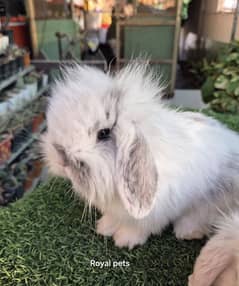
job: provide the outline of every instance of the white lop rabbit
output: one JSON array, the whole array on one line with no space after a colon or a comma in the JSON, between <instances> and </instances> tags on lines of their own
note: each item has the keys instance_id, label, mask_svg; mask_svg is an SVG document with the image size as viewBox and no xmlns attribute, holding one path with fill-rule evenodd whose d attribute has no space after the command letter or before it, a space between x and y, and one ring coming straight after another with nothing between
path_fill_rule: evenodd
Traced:
<instances>
[{"instance_id":1,"label":"white lop rabbit","mask_svg":"<svg viewBox=\"0 0 239 286\"><path fill-rule=\"evenodd\" d=\"M235 197L239 197L239 136L215 120L198 113L181 112L165 107L160 98L162 89L157 85L158 81L147 65L132 63L115 75L106 74L95 68L76 66L65 70L63 81L58 81L53 89L47 113L47 131L41 141L47 164L53 174L69 178L72 182L75 192L90 204L96 206L103 215L97 223L97 233L107 236L113 236L116 246L132 248L136 245L143 244L151 234L159 234L169 223L173 223L176 236L180 239L189 239L200 238L207 233L209 227L219 215L218 209L225 212L229 205L232 210Z\"/></svg>"}]
</instances>

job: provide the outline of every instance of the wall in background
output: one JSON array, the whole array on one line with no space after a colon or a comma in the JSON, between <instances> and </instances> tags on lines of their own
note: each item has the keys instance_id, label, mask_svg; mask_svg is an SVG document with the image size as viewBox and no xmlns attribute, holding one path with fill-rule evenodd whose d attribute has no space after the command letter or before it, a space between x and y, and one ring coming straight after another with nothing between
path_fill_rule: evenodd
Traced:
<instances>
[{"instance_id":1,"label":"wall in background","mask_svg":"<svg viewBox=\"0 0 239 286\"><path fill-rule=\"evenodd\" d=\"M213 54L221 47L230 42L232 30L234 16L234 12L222 12L221 10L223 0L193 0L190 5L189 14L189 18L183 25L181 30L180 45L180 59L185 60L189 57L191 57L191 51L199 47L198 35L201 35L203 41L201 41L200 47L204 47ZM239 19L238 21L236 35L236 39L239 40Z\"/></svg>"},{"instance_id":2,"label":"wall in background","mask_svg":"<svg viewBox=\"0 0 239 286\"><path fill-rule=\"evenodd\" d=\"M201 32L202 36L210 38L212 40L226 43L230 42L234 16L234 12L222 12L218 11L219 3L220 0L211 0L209 1L205 0L201 0L201 4L204 6L204 10L202 7L201 16L201 24L202 22L201 28ZM236 39L239 39L239 20L237 26Z\"/></svg>"}]
</instances>

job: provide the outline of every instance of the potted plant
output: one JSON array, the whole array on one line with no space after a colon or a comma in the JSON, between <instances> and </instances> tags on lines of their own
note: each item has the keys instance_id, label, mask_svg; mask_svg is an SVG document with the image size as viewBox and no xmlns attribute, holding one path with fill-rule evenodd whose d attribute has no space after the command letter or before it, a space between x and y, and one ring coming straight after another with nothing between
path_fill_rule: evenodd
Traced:
<instances>
[{"instance_id":1,"label":"potted plant","mask_svg":"<svg viewBox=\"0 0 239 286\"><path fill-rule=\"evenodd\" d=\"M38 114L33 117L32 124L32 132L34 133L39 131L40 124L41 125L44 121L44 113L40 113Z\"/></svg>"},{"instance_id":2,"label":"potted plant","mask_svg":"<svg viewBox=\"0 0 239 286\"><path fill-rule=\"evenodd\" d=\"M48 74L43 73L42 76L42 86L45 87L48 85Z\"/></svg>"},{"instance_id":3,"label":"potted plant","mask_svg":"<svg viewBox=\"0 0 239 286\"><path fill-rule=\"evenodd\" d=\"M30 65L30 54L27 50L26 52L25 50L23 58L24 60L24 66L27 67Z\"/></svg>"},{"instance_id":4,"label":"potted plant","mask_svg":"<svg viewBox=\"0 0 239 286\"><path fill-rule=\"evenodd\" d=\"M12 175L8 175L6 179L4 181L2 185L4 190L3 196L6 204L13 202L22 197L23 193L24 193L23 186L18 182L17 178Z\"/></svg>"},{"instance_id":5,"label":"potted plant","mask_svg":"<svg viewBox=\"0 0 239 286\"><path fill-rule=\"evenodd\" d=\"M10 62L8 58L7 58L5 59L4 59L2 64L3 72L3 79L5 79L9 77L10 77L11 73Z\"/></svg>"},{"instance_id":6,"label":"potted plant","mask_svg":"<svg viewBox=\"0 0 239 286\"><path fill-rule=\"evenodd\" d=\"M32 187L34 179L35 179L33 169L32 163L31 162L27 162L28 171L27 174L26 178L24 182L24 189L25 193L26 191L30 191L28 190Z\"/></svg>"},{"instance_id":7,"label":"potted plant","mask_svg":"<svg viewBox=\"0 0 239 286\"><path fill-rule=\"evenodd\" d=\"M0 184L0 206L1 206L5 205L4 192L4 190L1 186Z\"/></svg>"},{"instance_id":8,"label":"potted plant","mask_svg":"<svg viewBox=\"0 0 239 286\"><path fill-rule=\"evenodd\" d=\"M27 76L24 79L25 85L26 83L26 87L28 90L28 92L31 98L35 98L37 93L37 79L33 76L29 76L31 75Z\"/></svg>"},{"instance_id":9,"label":"potted plant","mask_svg":"<svg viewBox=\"0 0 239 286\"><path fill-rule=\"evenodd\" d=\"M29 132L23 127L21 128L20 128L16 131L15 132L12 140L12 144L11 149L13 153L17 151L22 144L24 144L29 137Z\"/></svg>"},{"instance_id":10,"label":"potted plant","mask_svg":"<svg viewBox=\"0 0 239 286\"><path fill-rule=\"evenodd\" d=\"M36 71L34 71L30 73L30 76L35 78L37 82L37 90L40 90L42 87L42 74Z\"/></svg>"},{"instance_id":11,"label":"potted plant","mask_svg":"<svg viewBox=\"0 0 239 286\"><path fill-rule=\"evenodd\" d=\"M24 185L24 189L25 191L29 191L29 190L32 186L35 179L39 178L39 177L42 171L43 166L43 162L40 160L35 158L37 157L33 154L32 153L32 158L27 163L28 167L28 171ZM35 151L33 150L29 151L33 153Z\"/></svg>"},{"instance_id":12,"label":"potted plant","mask_svg":"<svg viewBox=\"0 0 239 286\"><path fill-rule=\"evenodd\" d=\"M2 122L2 118L6 117L6 115L7 115L10 108L9 102L7 101L3 101L5 102L0 102L0 118Z\"/></svg>"},{"instance_id":13,"label":"potted plant","mask_svg":"<svg viewBox=\"0 0 239 286\"><path fill-rule=\"evenodd\" d=\"M4 80L4 76L5 78L4 73L4 69L3 65L4 63L3 59L0 59L0 81Z\"/></svg>"},{"instance_id":14,"label":"potted plant","mask_svg":"<svg viewBox=\"0 0 239 286\"><path fill-rule=\"evenodd\" d=\"M26 90L26 89L15 87L15 88L8 92L9 101L8 99L9 104L9 108L12 112L13 111L19 110L23 108L27 101L27 99L29 100L27 96L28 94Z\"/></svg>"},{"instance_id":15,"label":"potted plant","mask_svg":"<svg viewBox=\"0 0 239 286\"><path fill-rule=\"evenodd\" d=\"M18 71L22 70L24 67L24 52L20 49L18 47L14 49L13 52L16 59L16 63Z\"/></svg>"},{"instance_id":16,"label":"potted plant","mask_svg":"<svg viewBox=\"0 0 239 286\"><path fill-rule=\"evenodd\" d=\"M11 166L13 175L15 176L20 183L24 183L25 180L27 176L27 167L24 161L22 160L20 161L19 161Z\"/></svg>"},{"instance_id":17,"label":"potted plant","mask_svg":"<svg viewBox=\"0 0 239 286\"><path fill-rule=\"evenodd\" d=\"M0 206L4 206L6 203L4 196L4 193L5 191L2 185L4 181L8 175L6 171L2 170L0 170Z\"/></svg>"},{"instance_id":18,"label":"potted plant","mask_svg":"<svg viewBox=\"0 0 239 286\"><path fill-rule=\"evenodd\" d=\"M33 160L33 167L32 174L34 178L35 178L39 177L42 171L43 166L43 162L38 158L39 159Z\"/></svg>"},{"instance_id":19,"label":"potted plant","mask_svg":"<svg viewBox=\"0 0 239 286\"><path fill-rule=\"evenodd\" d=\"M12 55L10 55L9 58L10 71L10 75L16 74L17 72L17 63L15 57Z\"/></svg>"},{"instance_id":20,"label":"potted plant","mask_svg":"<svg viewBox=\"0 0 239 286\"><path fill-rule=\"evenodd\" d=\"M31 132L27 126L31 120L31 119L33 115L32 110L27 108L22 111L23 112L14 113L8 120L6 124L8 130L10 130L13 135L12 144L12 152L15 152L19 147L22 144L26 141L29 136Z\"/></svg>"},{"instance_id":21,"label":"potted plant","mask_svg":"<svg viewBox=\"0 0 239 286\"><path fill-rule=\"evenodd\" d=\"M2 164L7 160L10 158L11 152L12 136L11 134L3 133L5 134L0 134L0 164Z\"/></svg>"}]
</instances>

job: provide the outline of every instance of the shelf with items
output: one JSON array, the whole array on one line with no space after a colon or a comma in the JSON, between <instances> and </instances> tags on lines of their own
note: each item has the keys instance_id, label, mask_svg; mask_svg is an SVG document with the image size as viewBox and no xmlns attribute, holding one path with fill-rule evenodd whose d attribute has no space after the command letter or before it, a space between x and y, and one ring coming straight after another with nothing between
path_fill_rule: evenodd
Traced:
<instances>
[{"instance_id":1,"label":"shelf with items","mask_svg":"<svg viewBox=\"0 0 239 286\"><path fill-rule=\"evenodd\" d=\"M37 142L41 134L46 127L45 120L45 112L47 101L47 95L49 87L48 79L48 75L30 62L30 53L24 48L20 48L20 44L9 38L9 43L4 45L0 51L0 205L6 205L22 197L24 193L33 188L41 179L43 170L43 166L41 161ZM4 30L0 36L0 40L5 41L4 35L8 32Z\"/></svg>"},{"instance_id":2,"label":"shelf with items","mask_svg":"<svg viewBox=\"0 0 239 286\"><path fill-rule=\"evenodd\" d=\"M44 131L46 127L45 122L43 122L37 133L33 134L22 144L21 144L20 148L18 148L2 166L3 166L2 169L5 166L9 165L17 159L17 157L21 155L24 151L26 149L35 141L39 139L39 134L43 132ZM0 164L0 168L1 170L1 166Z\"/></svg>"},{"instance_id":3,"label":"shelf with items","mask_svg":"<svg viewBox=\"0 0 239 286\"><path fill-rule=\"evenodd\" d=\"M21 70L15 74L12 75L6 79L0 81L0 93L3 89L7 88L10 85L17 81L20 78L18 77L23 77L34 70L35 70L35 67L32 65L31 65L27 67L22 70ZM1 73L1 68L3 71L3 68L0 67L0 71Z\"/></svg>"},{"instance_id":4,"label":"shelf with items","mask_svg":"<svg viewBox=\"0 0 239 286\"><path fill-rule=\"evenodd\" d=\"M41 180L44 174L45 174L42 161L41 160L41 155L39 151L38 144L34 144L38 141L42 132L46 129L46 125L45 120L42 122L38 121L38 125L34 124L34 118L42 113L41 107L45 107L46 98L42 97L43 102L40 104L38 100L38 108L40 107L39 113L34 113L30 120L28 117L28 122L23 122L26 124L18 126L18 134L26 130L25 136L19 136L16 139L17 130L11 132L12 134L12 149L15 148L14 152L11 153L11 155L7 161L0 165L0 206L6 205L19 199L27 192L31 191ZM31 105L27 109L31 109ZM32 131L34 126L34 133ZM14 143L13 141L17 141Z\"/></svg>"},{"instance_id":5,"label":"shelf with items","mask_svg":"<svg viewBox=\"0 0 239 286\"><path fill-rule=\"evenodd\" d=\"M13 45L8 46L0 56L0 91L1 91L6 88L13 83L20 77L25 75L35 69L35 68L30 62L30 53L27 51L16 46L17 45L11 44Z\"/></svg>"},{"instance_id":6,"label":"shelf with items","mask_svg":"<svg viewBox=\"0 0 239 286\"><path fill-rule=\"evenodd\" d=\"M34 149L34 143L38 140L40 135L46 127L45 122L45 112L47 101L47 93L49 88L48 75L40 71L37 71L35 67L30 65L30 66L19 72L15 75L5 80L0 82L0 172L0 205L6 205L22 197L24 193L32 189L41 180L42 164L37 153Z\"/></svg>"},{"instance_id":7,"label":"shelf with items","mask_svg":"<svg viewBox=\"0 0 239 286\"><path fill-rule=\"evenodd\" d=\"M30 145L37 139L37 134L44 129L44 113L46 106L47 101L46 97L43 96L38 99L36 99L32 102L23 110L15 113L10 117L1 122L0 131L0 165L0 169L10 164ZM46 92L48 88L42 88L39 93L39 96ZM1 146L4 142L5 149Z\"/></svg>"},{"instance_id":8,"label":"shelf with items","mask_svg":"<svg viewBox=\"0 0 239 286\"><path fill-rule=\"evenodd\" d=\"M25 193L32 191L47 175L47 171L44 167L39 155L34 145L29 145L20 156L19 160L15 162L8 166L4 169L0 169L0 206L4 206L19 199L23 197Z\"/></svg>"},{"instance_id":9,"label":"shelf with items","mask_svg":"<svg viewBox=\"0 0 239 286\"><path fill-rule=\"evenodd\" d=\"M20 110L24 108L30 102L34 100L40 96L44 92L48 89L48 75L41 72L32 71L23 77L19 77L14 86L9 89L5 89L0 95L0 118L2 119L10 114Z\"/></svg>"}]
</instances>

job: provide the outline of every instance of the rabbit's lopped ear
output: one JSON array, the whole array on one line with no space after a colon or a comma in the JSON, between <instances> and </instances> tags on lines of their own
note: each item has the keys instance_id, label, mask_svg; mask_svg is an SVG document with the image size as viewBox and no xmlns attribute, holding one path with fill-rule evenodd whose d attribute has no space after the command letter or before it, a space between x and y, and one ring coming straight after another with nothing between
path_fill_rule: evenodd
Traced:
<instances>
[{"instance_id":1,"label":"rabbit's lopped ear","mask_svg":"<svg viewBox=\"0 0 239 286\"><path fill-rule=\"evenodd\" d=\"M116 169L118 180L118 189L119 195L126 209L130 215L137 219L147 216L153 207L155 199L158 178L157 171L152 154L144 137L135 127L127 129L127 135L120 139L116 163L117 164Z\"/></svg>"}]
</instances>

